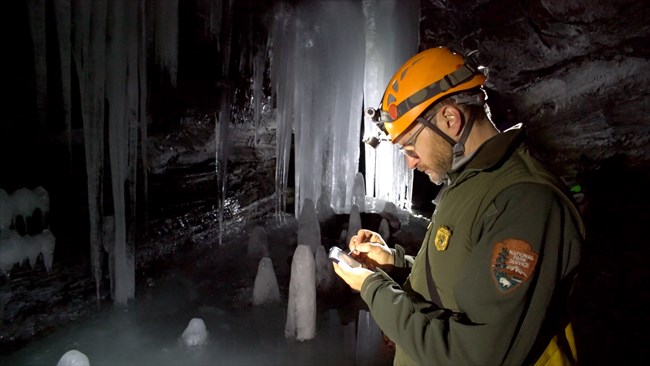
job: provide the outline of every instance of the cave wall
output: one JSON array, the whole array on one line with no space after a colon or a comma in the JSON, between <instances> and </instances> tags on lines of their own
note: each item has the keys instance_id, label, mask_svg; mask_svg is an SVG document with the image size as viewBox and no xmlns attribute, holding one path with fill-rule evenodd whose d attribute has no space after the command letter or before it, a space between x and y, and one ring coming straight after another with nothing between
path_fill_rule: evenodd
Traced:
<instances>
[{"instance_id":1,"label":"cave wall","mask_svg":"<svg viewBox=\"0 0 650 366\"><path fill-rule=\"evenodd\" d=\"M452 1L422 0L421 49L438 45L448 45L460 52L479 51L479 60L489 68L488 88L496 123L505 126L522 121L527 127L539 157L550 164L559 175L570 179L616 155L624 155L632 166L648 167L650 161L648 108L650 51L648 46L650 6L644 1L632 0L617 1L545 0L510 1L506 0Z\"/></svg>"}]
</instances>

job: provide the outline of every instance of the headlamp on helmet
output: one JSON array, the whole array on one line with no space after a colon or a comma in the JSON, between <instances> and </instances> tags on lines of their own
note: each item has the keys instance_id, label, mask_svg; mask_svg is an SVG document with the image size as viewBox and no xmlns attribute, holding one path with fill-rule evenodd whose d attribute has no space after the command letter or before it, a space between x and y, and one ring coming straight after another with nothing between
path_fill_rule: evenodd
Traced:
<instances>
[{"instance_id":1,"label":"headlamp on helmet","mask_svg":"<svg viewBox=\"0 0 650 366\"><path fill-rule=\"evenodd\" d=\"M421 52L411 58L397 71L388 84L381 101L380 109L366 109L365 113L366 117L373 121L387 136L386 140L394 142L402 135L408 131L415 121L431 106L436 102L447 96L455 96L461 92L482 87L486 79L482 69L476 61L474 51L465 58L443 47L429 49ZM455 98L458 104L478 104L484 101L477 93L468 98Z\"/></svg>"}]
</instances>

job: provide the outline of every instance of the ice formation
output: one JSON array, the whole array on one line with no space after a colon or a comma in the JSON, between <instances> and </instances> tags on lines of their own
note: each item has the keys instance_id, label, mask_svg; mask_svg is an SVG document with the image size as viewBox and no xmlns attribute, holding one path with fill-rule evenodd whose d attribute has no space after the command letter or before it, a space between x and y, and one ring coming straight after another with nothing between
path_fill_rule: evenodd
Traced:
<instances>
[{"instance_id":1,"label":"ice formation","mask_svg":"<svg viewBox=\"0 0 650 366\"><path fill-rule=\"evenodd\" d=\"M280 301L280 294L276 276L271 258L267 257L263 257L259 262L253 290L253 305L260 305L274 303Z\"/></svg>"},{"instance_id":2,"label":"ice formation","mask_svg":"<svg viewBox=\"0 0 650 366\"><path fill-rule=\"evenodd\" d=\"M47 228L46 218L49 213L50 205L49 194L44 188L40 186L32 190L25 188L21 188L10 194L0 188L0 273L9 273L14 264L20 264L26 260L33 268L36 264L37 258L42 255L43 262L47 271L51 270L55 243L55 237ZM21 216L25 221L18 220Z\"/></svg>"},{"instance_id":3,"label":"ice formation","mask_svg":"<svg viewBox=\"0 0 650 366\"><path fill-rule=\"evenodd\" d=\"M316 207L317 217L320 223L324 223L328 221L333 218L336 214L332 208L330 202L331 200L327 192L322 192L319 197L318 202L317 200Z\"/></svg>"},{"instance_id":4,"label":"ice formation","mask_svg":"<svg viewBox=\"0 0 650 366\"><path fill-rule=\"evenodd\" d=\"M355 365L366 365L371 366L377 364L377 359L381 353L382 341L383 343L382 332L372 317L370 313L371 312L361 309L358 314L357 325L356 360Z\"/></svg>"},{"instance_id":5,"label":"ice formation","mask_svg":"<svg viewBox=\"0 0 650 366\"><path fill-rule=\"evenodd\" d=\"M316 252L315 261L316 283L317 294L326 294L332 290L336 280L332 265L330 261L323 245L320 245Z\"/></svg>"},{"instance_id":6,"label":"ice formation","mask_svg":"<svg viewBox=\"0 0 650 366\"><path fill-rule=\"evenodd\" d=\"M0 238L9 236L11 229L18 231L20 235L31 234L37 234L48 226L47 218L50 210L50 202L49 193L43 187L39 186L32 190L24 187L17 190L10 194L0 188Z\"/></svg>"},{"instance_id":7,"label":"ice formation","mask_svg":"<svg viewBox=\"0 0 650 366\"><path fill-rule=\"evenodd\" d=\"M321 235L320 226L313 201L310 199L305 199L302 206L302 210L299 217L298 226L298 244L308 245L314 254L316 253L321 244Z\"/></svg>"},{"instance_id":8,"label":"ice formation","mask_svg":"<svg viewBox=\"0 0 650 366\"><path fill-rule=\"evenodd\" d=\"M34 236L21 236L14 231L12 231L9 237L0 239L0 272L5 273L9 273L14 264L19 264L27 259L32 268L35 266L38 256L42 256L46 271L50 271L52 267L54 249L55 247L55 237L49 230L46 230Z\"/></svg>"},{"instance_id":9,"label":"ice formation","mask_svg":"<svg viewBox=\"0 0 650 366\"><path fill-rule=\"evenodd\" d=\"M360 212L365 212L366 208L365 202L366 194L365 183L363 175L361 172L357 172L354 181L352 192L352 205L356 205Z\"/></svg>"},{"instance_id":10,"label":"ice formation","mask_svg":"<svg viewBox=\"0 0 650 366\"><path fill-rule=\"evenodd\" d=\"M194 318L190 320L188 325L181 335L181 340L184 345L190 347L198 347L207 344L208 340L208 332L205 324L202 318Z\"/></svg>"},{"instance_id":11,"label":"ice formation","mask_svg":"<svg viewBox=\"0 0 650 366\"><path fill-rule=\"evenodd\" d=\"M255 259L259 258L268 257L269 255L268 243L267 234L265 230L262 226L256 226L253 230L249 239L247 250L248 256Z\"/></svg>"},{"instance_id":12,"label":"ice formation","mask_svg":"<svg viewBox=\"0 0 650 366\"><path fill-rule=\"evenodd\" d=\"M350 212L349 219L347 235L346 240L346 246L350 241L353 235L357 235L358 231L362 228L362 224L359 209L356 205L353 205Z\"/></svg>"},{"instance_id":13,"label":"ice formation","mask_svg":"<svg viewBox=\"0 0 650 366\"><path fill-rule=\"evenodd\" d=\"M59 360L56 366L90 366L90 362L87 356L83 353L79 351L75 350L68 350Z\"/></svg>"},{"instance_id":14,"label":"ice formation","mask_svg":"<svg viewBox=\"0 0 650 366\"><path fill-rule=\"evenodd\" d=\"M309 246L305 245L299 244L294 253L291 266L291 270L287 311L287 318L285 326L285 337L303 341L313 339L316 334L316 305L315 270L314 255Z\"/></svg>"},{"instance_id":15,"label":"ice formation","mask_svg":"<svg viewBox=\"0 0 650 366\"><path fill-rule=\"evenodd\" d=\"M384 240L384 241L388 242L390 238L390 226L388 221L386 218L382 218L378 229L378 233Z\"/></svg>"}]
</instances>

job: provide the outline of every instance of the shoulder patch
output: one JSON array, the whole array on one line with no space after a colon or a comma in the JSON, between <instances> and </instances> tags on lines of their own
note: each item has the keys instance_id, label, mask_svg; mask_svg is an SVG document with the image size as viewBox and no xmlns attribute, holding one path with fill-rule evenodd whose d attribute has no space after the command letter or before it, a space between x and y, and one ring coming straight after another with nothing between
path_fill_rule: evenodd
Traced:
<instances>
[{"instance_id":1,"label":"shoulder patch","mask_svg":"<svg viewBox=\"0 0 650 366\"><path fill-rule=\"evenodd\" d=\"M538 259L538 253L534 252L530 244L524 241L516 239L508 239L495 243L492 250L491 265L491 272L497 288L503 293L509 292L515 289L532 276Z\"/></svg>"}]
</instances>

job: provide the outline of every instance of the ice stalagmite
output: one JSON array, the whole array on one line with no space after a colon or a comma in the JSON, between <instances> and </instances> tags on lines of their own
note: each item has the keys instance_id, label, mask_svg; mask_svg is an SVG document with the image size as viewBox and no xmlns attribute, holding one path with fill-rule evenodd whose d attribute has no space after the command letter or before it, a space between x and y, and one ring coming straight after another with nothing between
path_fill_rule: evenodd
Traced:
<instances>
[{"instance_id":1,"label":"ice stalagmite","mask_svg":"<svg viewBox=\"0 0 650 366\"><path fill-rule=\"evenodd\" d=\"M79 351L75 350L68 350L59 360L56 366L90 366L90 362L87 356L83 353Z\"/></svg>"},{"instance_id":2,"label":"ice stalagmite","mask_svg":"<svg viewBox=\"0 0 650 366\"><path fill-rule=\"evenodd\" d=\"M320 226L313 201L310 199L305 199L300 213L298 225L298 244L309 245L314 255L321 245L321 235Z\"/></svg>"},{"instance_id":3,"label":"ice stalagmite","mask_svg":"<svg viewBox=\"0 0 650 366\"><path fill-rule=\"evenodd\" d=\"M264 228L260 226L256 226L253 230L249 239L247 250L248 256L255 259L269 256L267 234Z\"/></svg>"},{"instance_id":4,"label":"ice stalagmite","mask_svg":"<svg viewBox=\"0 0 650 366\"><path fill-rule=\"evenodd\" d=\"M188 325L181 335L181 340L185 346L192 347L198 347L207 344L208 340L208 332L204 321L200 318L194 318L190 320Z\"/></svg>"},{"instance_id":5,"label":"ice stalagmite","mask_svg":"<svg viewBox=\"0 0 650 366\"><path fill-rule=\"evenodd\" d=\"M390 237L390 228L388 220L384 218L382 218L378 229L378 233L384 240L384 241L388 242Z\"/></svg>"},{"instance_id":6,"label":"ice stalagmite","mask_svg":"<svg viewBox=\"0 0 650 366\"><path fill-rule=\"evenodd\" d=\"M330 198L328 192L322 192L317 202L316 206L316 210L318 219L321 224L327 222L335 216L336 214L332 208L330 202Z\"/></svg>"},{"instance_id":7,"label":"ice stalagmite","mask_svg":"<svg viewBox=\"0 0 650 366\"><path fill-rule=\"evenodd\" d=\"M316 253L315 259L316 281L316 288L318 294L326 294L330 292L333 288L336 279L335 277L336 275L334 271L330 260L329 259L324 247L320 245Z\"/></svg>"},{"instance_id":8,"label":"ice stalagmite","mask_svg":"<svg viewBox=\"0 0 650 366\"><path fill-rule=\"evenodd\" d=\"M359 210L357 206L353 205L350 212L348 228L345 245L347 245L350 241L352 236L357 235L358 232L362 227L361 219Z\"/></svg>"},{"instance_id":9,"label":"ice stalagmite","mask_svg":"<svg viewBox=\"0 0 650 366\"><path fill-rule=\"evenodd\" d=\"M394 231L398 230L401 226L401 222L400 222L397 209L394 203L390 202L386 202L382 211L380 215L388 221L390 228Z\"/></svg>"},{"instance_id":10,"label":"ice stalagmite","mask_svg":"<svg viewBox=\"0 0 650 366\"><path fill-rule=\"evenodd\" d=\"M315 270L314 255L308 245L298 245L296 249L292 260L287 311L287 318L285 326L285 338L294 338L299 341L303 341L313 339L316 333L316 305Z\"/></svg>"},{"instance_id":11,"label":"ice stalagmite","mask_svg":"<svg viewBox=\"0 0 650 366\"><path fill-rule=\"evenodd\" d=\"M254 284L253 293L253 305L261 305L279 302L280 298L279 289L272 261L270 257L265 257L260 260Z\"/></svg>"}]
</instances>

